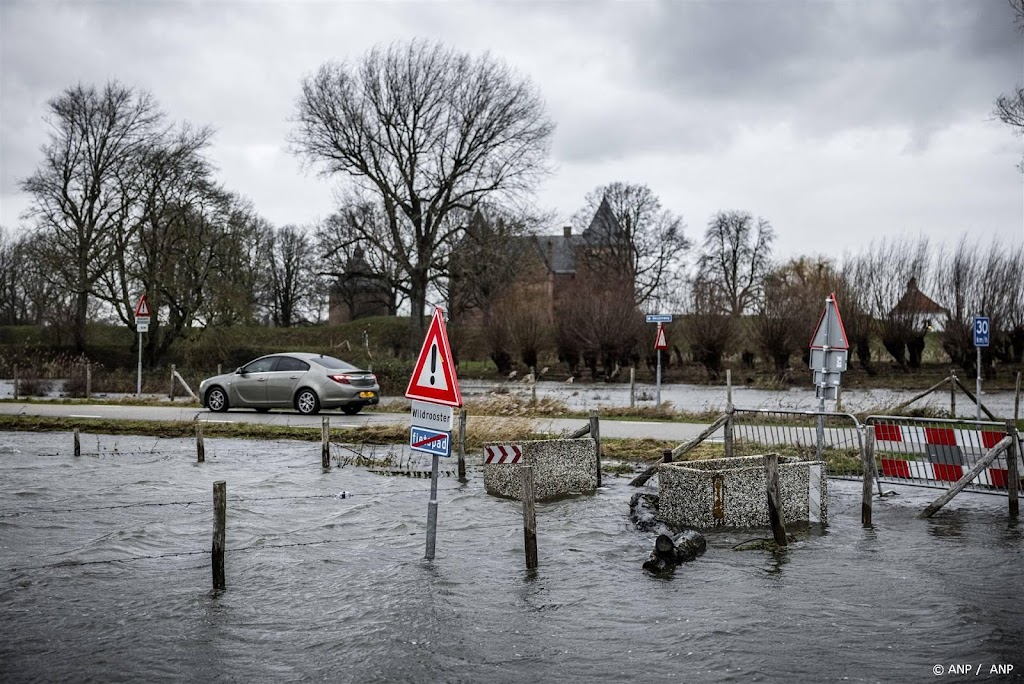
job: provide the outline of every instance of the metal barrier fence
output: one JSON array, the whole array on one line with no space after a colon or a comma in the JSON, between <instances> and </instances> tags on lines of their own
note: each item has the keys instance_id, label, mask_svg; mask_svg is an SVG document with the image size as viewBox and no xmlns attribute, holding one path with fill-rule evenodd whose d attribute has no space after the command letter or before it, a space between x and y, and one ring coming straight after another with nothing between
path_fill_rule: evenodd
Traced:
<instances>
[{"instance_id":1,"label":"metal barrier fence","mask_svg":"<svg viewBox=\"0 0 1024 684\"><path fill-rule=\"evenodd\" d=\"M725 428L725 437L727 456L731 450L737 455L760 452L766 448L784 455L816 460L826 460L829 464L829 474L837 476L861 476L861 455L863 447L862 427L854 415L843 413L819 413L815 411L792 411L745 409L734 409Z\"/></svg>"},{"instance_id":2,"label":"metal barrier fence","mask_svg":"<svg viewBox=\"0 0 1024 684\"><path fill-rule=\"evenodd\" d=\"M872 440L878 479L887 482L932 487L947 488L961 478L1012 430L1006 423L962 420L913 418L889 416L869 416L865 421L868 437ZM977 475L966 487L970 491L1008 494L1013 471L1009 467L1008 458L1013 457L1017 463L1016 475L1022 472L1019 443L1017 448L1003 453ZM1021 490L1020 480L1017 476L1017 489Z\"/></svg>"}]
</instances>

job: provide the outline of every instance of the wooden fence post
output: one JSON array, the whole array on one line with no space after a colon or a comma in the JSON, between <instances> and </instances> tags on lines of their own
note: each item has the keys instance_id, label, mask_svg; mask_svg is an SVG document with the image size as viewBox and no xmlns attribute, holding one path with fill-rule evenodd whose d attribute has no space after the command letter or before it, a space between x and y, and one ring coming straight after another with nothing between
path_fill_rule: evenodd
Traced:
<instances>
[{"instance_id":1,"label":"wooden fence post","mask_svg":"<svg viewBox=\"0 0 1024 684\"><path fill-rule=\"evenodd\" d=\"M592 409L590 413L589 424L589 431L591 436L595 441L596 447L597 483L597 487L602 487L602 453L598 413L596 409Z\"/></svg>"},{"instance_id":2,"label":"wooden fence post","mask_svg":"<svg viewBox=\"0 0 1024 684\"><path fill-rule=\"evenodd\" d=\"M79 428L74 428L74 456L78 458L81 454L80 439L80 433Z\"/></svg>"},{"instance_id":3,"label":"wooden fence post","mask_svg":"<svg viewBox=\"0 0 1024 684\"><path fill-rule=\"evenodd\" d=\"M951 371L949 379L950 385L950 417L955 420L957 415L956 408L956 388L955 377L952 371Z\"/></svg>"},{"instance_id":4,"label":"wooden fence post","mask_svg":"<svg viewBox=\"0 0 1024 684\"><path fill-rule=\"evenodd\" d=\"M663 450L662 459L662 463L672 463L673 459L672 454L672 450L667 448Z\"/></svg>"},{"instance_id":5,"label":"wooden fence post","mask_svg":"<svg viewBox=\"0 0 1024 684\"><path fill-rule=\"evenodd\" d=\"M781 495L778 478L778 454L764 454L764 463L766 482L769 517L774 539L778 546L787 546L787 539L784 521L782 513Z\"/></svg>"},{"instance_id":6,"label":"wooden fence post","mask_svg":"<svg viewBox=\"0 0 1024 684\"><path fill-rule=\"evenodd\" d=\"M205 462L205 450L203 438L203 430L201 422L196 424L196 438L197 458L197 462L201 463Z\"/></svg>"},{"instance_id":7,"label":"wooden fence post","mask_svg":"<svg viewBox=\"0 0 1024 684\"><path fill-rule=\"evenodd\" d=\"M460 482L467 482L466 474L465 453L466 438L467 416L467 412L465 408L460 408L459 413L459 424L458 431L459 435L458 442L458 477Z\"/></svg>"},{"instance_id":8,"label":"wooden fence post","mask_svg":"<svg viewBox=\"0 0 1024 684\"><path fill-rule=\"evenodd\" d=\"M13 372L13 397L15 401L18 399L19 393L19 372L18 365L14 363Z\"/></svg>"},{"instance_id":9,"label":"wooden fence post","mask_svg":"<svg viewBox=\"0 0 1024 684\"><path fill-rule=\"evenodd\" d=\"M1019 514L1018 488L1020 483L1017 462L1018 449L1019 445L1018 440L1018 434L1015 421L1007 421L1007 434L1011 441L1006 453L1008 472L1008 511L1011 518L1017 518Z\"/></svg>"},{"instance_id":10,"label":"wooden fence post","mask_svg":"<svg viewBox=\"0 0 1024 684\"><path fill-rule=\"evenodd\" d=\"M225 588L225 568L224 559L226 532L226 481L215 481L213 485L214 511L214 519L212 549L212 577L214 590L221 590Z\"/></svg>"},{"instance_id":11,"label":"wooden fence post","mask_svg":"<svg viewBox=\"0 0 1024 684\"><path fill-rule=\"evenodd\" d=\"M734 413L730 405L724 427L724 431L723 438L725 457L728 458L733 458L733 440L734 418Z\"/></svg>"},{"instance_id":12,"label":"wooden fence post","mask_svg":"<svg viewBox=\"0 0 1024 684\"><path fill-rule=\"evenodd\" d=\"M86 379L85 398L87 399L91 398L92 379L91 366L91 362L86 362Z\"/></svg>"},{"instance_id":13,"label":"wooden fence post","mask_svg":"<svg viewBox=\"0 0 1024 684\"><path fill-rule=\"evenodd\" d=\"M217 375L221 375L222 373L222 364L218 363L217 368Z\"/></svg>"},{"instance_id":14,"label":"wooden fence post","mask_svg":"<svg viewBox=\"0 0 1024 684\"><path fill-rule=\"evenodd\" d=\"M536 384L537 386L536 370L534 366L530 366L531 390L531 403L536 404L537 400L537 391Z\"/></svg>"},{"instance_id":15,"label":"wooden fence post","mask_svg":"<svg viewBox=\"0 0 1024 684\"><path fill-rule=\"evenodd\" d=\"M330 453L329 430L329 418L325 416L322 419L322 428L321 432L322 442L322 467L326 469L330 468Z\"/></svg>"},{"instance_id":16,"label":"wooden fence post","mask_svg":"<svg viewBox=\"0 0 1024 684\"><path fill-rule=\"evenodd\" d=\"M873 425L869 425L862 428L863 435L862 466L863 481L862 492L862 526L867 527L872 526L872 492L873 486L875 433Z\"/></svg>"},{"instance_id":17,"label":"wooden fence post","mask_svg":"<svg viewBox=\"0 0 1024 684\"><path fill-rule=\"evenodd\" d=\"M635 366L631 366L630 369L629 389L630 403L630 407L635 408Z\"/></svg>"},{"instance_id":18,"label":"wooden fence post","mask_svg":"<svg viewBox=\"0 0 1024 684\"><path fill-rule=\"evenodd\" d=\"M527 569L535 569L538 564L537 541L535 510L533 466L522 466L520 469L522 482L521 495L523 506L524 537L526 564Z\"/></svg>"},{"instance_id":19,"label":"wooden fence post","mask_svg":"<svg viewBox=\"0 0 1024 684\"><path fill-rule=\"evenodd\" d=\"M175 364L170 364L170 377L169 398L172 402L174 400L175 380L175 371L176 369Z\"/></svg>"}]
</instances>

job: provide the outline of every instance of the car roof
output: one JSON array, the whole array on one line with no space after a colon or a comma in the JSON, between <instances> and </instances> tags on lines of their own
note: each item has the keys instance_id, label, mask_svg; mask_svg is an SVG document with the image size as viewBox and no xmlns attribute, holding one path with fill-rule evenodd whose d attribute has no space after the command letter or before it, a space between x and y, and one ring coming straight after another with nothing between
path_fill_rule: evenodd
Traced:
<instances>
[{"instance_id":1,"label":"car roof","mask_svg":"<svg viewBox=\"0 0 1024 684\"><path fill-rule=\"evenodd\" d=\"M314 360L321 358L332 358L347 364L355 368L359 368L352 363L342 359L325 354L321 354L305 352L276 352L278 353L268 354L261 358L276 356L290 356L304 360Z\"/></svg>"}]
</instances>

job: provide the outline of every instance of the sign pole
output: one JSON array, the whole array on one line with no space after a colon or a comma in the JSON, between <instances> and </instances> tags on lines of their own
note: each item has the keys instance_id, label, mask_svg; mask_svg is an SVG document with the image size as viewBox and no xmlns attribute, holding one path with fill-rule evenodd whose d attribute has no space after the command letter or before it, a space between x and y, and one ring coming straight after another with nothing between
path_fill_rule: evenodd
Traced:
<instances>
[{"instance_id":1,"label":"sign pole","mask_svg":"<svg viewBox=\"0 0 1024 684\"><path fill-rule=\"evenodd\" d=\"M819 397L816 437L816 459L821 461L824 438L824 424L822 415L825 411L825 385L818 387ZM823 347L824 356L826 360L829 358L829 349L830 317L827 310L832 302L831 294L826 300L826 314L823 319L825 338L825 343ZM824 382L827 370L827 360L822 375L823 382Z\"/></svg>"},{"instance_id":2,"label":"sign pole","mask_svg":"<svg viewBox=\"0 0 1024 684\"><path fill-rule=\"evenodd\" d=\"M656 352L657 356L656 377L656 407L660 408L661 404L661 350L657 348Z\"/></svg>"},{"instance_id":3,"label":"sign pole","mask_svg":"<svg viewBox=\"0 0 1024 684\"><path fill-rule=\"evenodd\" d=\"M976 364L977 368L976 381L976 420L980 422L981 420L981 403L982 381L982 372L981 368L982 360L981 346L976 346L977 357Z\"/></svg>"},{"instance_id":4,"label":"sign pole","mask_svg":"<svg viewBox=\"0 0 1024 684\"><path fill-rule=\"evenodd\" d=\"M136 396L141 398L141 386L142 364L142 346L143 334L140 329L138 336L138 361L137 384L137 389Z\"/></svg>"},{"instance_id":5,"label":"sign pole","mask_svg":"<svg viewBox=\"0 0 1024 684\"><path fill-rule=\"evenodd\" d=\"M432 455L431 486L430 499L428 505L427 533L426 540L426 549L425 560L434 560L436 535L438 502L437 499L437 486L439 462L439 457L436 453Z\"/></svg>"}]
</instances>

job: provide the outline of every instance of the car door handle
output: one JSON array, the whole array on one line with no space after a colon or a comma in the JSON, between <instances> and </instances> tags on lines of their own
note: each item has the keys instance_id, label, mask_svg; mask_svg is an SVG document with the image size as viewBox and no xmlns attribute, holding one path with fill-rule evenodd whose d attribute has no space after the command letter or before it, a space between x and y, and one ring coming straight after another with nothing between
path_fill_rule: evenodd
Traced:
<instances>
[{"instance_id":1,"label":"car door handle","mask_svg":"<svg viewBox=\"0 0 1024 684\"><path fill-rule=\"evenodd\" d=\"M260 378L256 381L261 382L265 382L266 380L266 378Z\"/></svg>"},{"instance_id":2,"label":"car door handle","mask_svg":"<svg viewBox=\"0 0 1024 684\"><path fill-rule=\"evenodd\" d=\"M299 376L290 376L290 379L298 379Z\"/></svg>"}]
</instances>

